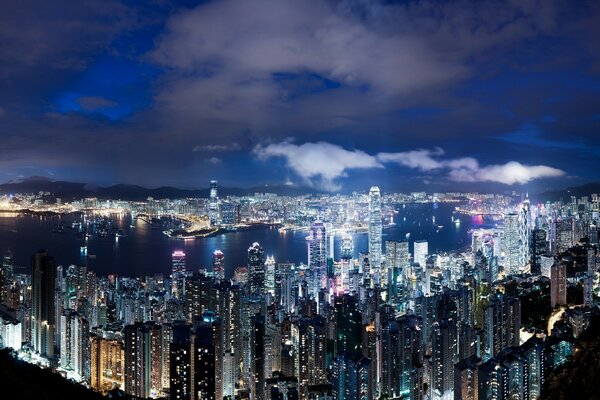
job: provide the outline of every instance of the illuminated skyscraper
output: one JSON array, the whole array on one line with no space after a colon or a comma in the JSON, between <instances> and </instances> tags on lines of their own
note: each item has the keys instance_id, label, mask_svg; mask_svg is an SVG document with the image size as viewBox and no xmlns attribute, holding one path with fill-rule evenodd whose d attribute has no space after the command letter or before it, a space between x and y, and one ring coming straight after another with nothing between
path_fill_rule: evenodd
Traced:
<instances>
[{"instance_id":1,"label":"illuminated skyscraper","mask_svg":"<svg viewBox=\"0 0 600 400\"><path fill-rule=\"evenodd\" d=\"M185 276L186 270L186 256L184 252L177 250L172 253L172 273L171 277L172 281L172 289L173 297L179 299L183 298Z\"/></svg>"},{"instance_id":2,"label":"illuminated skyscraper","mask_svg":"<svg viewBox=\"0 0 600 400\"><path fill-rule=\"evenodd\" d=\"M325 225L321 221L316 220L311 227L310 234L308 238L308 260L311 277L310 287L309 290L312 297L316 299L321 288L326 287L327 271L327 237Z\"/></svg>"},{"instance_id":3,"label":"illuminated skyscraper","mask_svg":"<svg viewBox=\"0 0 600 400\"><path fill-rule=\"evenodd\" d=\"M259 245L261 244L255 242L248 250L248 273L249 289L252 294L263 294L265 290L265 256L264 249Z\"/></svg>"},{"instance_id":4,"label":"illuminated skyscraper","mask_svg":"<svg viewBox=\"0 0 600 400\"><path fill-rule=\"evenodd\" d=\"M416 240L413 245L414 261L415 264L419 264L423 270L426 266L426 262L428 255L428 242L425 240Z\"/></svg>"},{"instance_id":5,"label":"illuminated skyscraper","mask_svg":"<svg viewBox=\"0 0 600 400\"><path fill-rule=\"evenodd\" d=\"M214 250L212 257L212 271L215 276L218 280L223 280L225 276L224 253L220 250Z\"/></svg>"},{"instance_id":6,"label":"illuminated skyscraper","mask_svg":"<svg viewBox=\"0 0 600 400\"><path fill-rule=\"evenodd\" d=\"M513 213L507 213L504 218L504 235L502 239L502 242L504 254L504 270L507 275L516 274L520 272L523 266L522 261L522 248L523 244L521 241L520 230L520 219L519 214Z\"/></svg>"},{"instance_id":7,"label":"illuminated skyscraper","mask_svg":"<svg viewBox=\"0 0 600 400\"><path fill-rule=\"evenodd\" d=\"M369 231L368 235L369 247L369 259L371 268L373 273L380 271L382 259L382 231L383 227L382 222L381 195L380 190L376 185L370 188L369 197Z\"/></svg>"},{"instance_id":8,"label":"illuminated skyscraper","mask_svg":"<svg viewBox=\"0 0 600 400\"><path fill-rule=\"evenodd\" d=\"M94 389L101 392L106 392L115 386L123 389L124 385L124 351L123 342L115 339L107 339L96 336L90 337L90 353L91 363L90 361L91 373L90 386Z\"/></svg>"},{"instance_id":9,"label":"illuminated skyscraper","mask_svg":"<svg viewBox=\"0 0 600 400\"><path fill-rule=\"evenodd\" d=\"M217 190L217 180L210 180L210 188L209 211L209 216L211 224L215 225L219 223L219 202Z\"/></svg>"},{"instance_id":10,"label":"illuminated skyscraper","mask_svg":"<svg viewBox=\"0 0 600 400\"><path fill-rule=\"evenodd\" d=\"M48 255L47 251L41 251L32 256L32 307L31 330L33 349L40 355L49 359L54 359L55 333L55 290L56 270L54 259Z\"/></svg>"},{"instance_id":11,"label":"illuminated skyscraper","mask_svg":"<svg viewBox=\"0 0 600 400\"><path fill-rule=\"evenodd\" d=\"M519 235L519 253L518 258L519 266L522 270L530 261L530 244L531 222L531 217L530 204L528 196L521 207L519 215L519 227L518 231Z\"/></svg>"}]
</instances>

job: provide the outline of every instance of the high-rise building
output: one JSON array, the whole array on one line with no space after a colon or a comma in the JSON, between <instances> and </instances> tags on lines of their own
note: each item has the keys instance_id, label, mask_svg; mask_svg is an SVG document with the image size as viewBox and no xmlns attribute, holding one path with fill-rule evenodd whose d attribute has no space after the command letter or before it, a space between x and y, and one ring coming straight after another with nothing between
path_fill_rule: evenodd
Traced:
<instances>
[{"instance_id":1,"label":"high-rise building","mask_svg":"<svg viewBox=\"0 0 600 400\"><path fill-rule=\"evenodd\" d=\"M265 254L264 249L259 245L261 244L255 242L248 250L248 271L249 289L252 294L264 294L265 288Z\"/></svg>"},{"instance_id":2,"label":"high-rise building","mask_svg":"<svg viewBox=\"0 0 600 400\"><path fill-rule=\"evenodd\" d=\"M574 222L573 218L561 218L555 221L556 243L556 254L560 254L566 251L574 245Z\"/></svg>"},{"instance_id":3,"label":"high-rise building","mask_svg":"<svg viewBox=\"0 0 600 400\"><path fill-rule=\"evenodd\" d=\"M125 365L125 392L132 395L146 398L151 396L156 397L160 395L163 391L164 384L163 373L163 367L168 365L165 359L168 355L163 352L164 339L162 327L152 322L143 323L139 322L132 325L128 325L124 329Z\"/></svg>"},{"instance_id":4,"label":"high-rise building","mask_svg":"<svg viewBox=\"0 0 600 400\"><path fill-rule=\"evenodd\" d=\"M370 360L362 356L362 354L343 352L336 356L333 364L332 393L334 399L341 400L369 400L373 398L372 392L373 388L372 383L369 378L369 374Z\"/></svg>"},{"instance_id":5,"label":"high-rise building","mask_svg":"<svg viewBox=\"0 0 600 400\"><path fill-rule=\"evenodd\" d=\"M425 240L417 240L413 243L414 263L419 265L423 270L426 266L426 261L428 257L428 242Z\"/></svg>"},{"instance_id":6,"label":"high-rise building","mask_svg":"<svg viewBox=\"0 0 600 400\"><path fill-rule=\"evenodd\" d=\"M219 280L223 280L225 277L225 262L224 253L220 250L216 249L213 253L212 258L212 271L215 277Z\"/></svg>"},{"instance_id":7,"label":"high-rise building","mask_svg":"<svg viewBox=\"0 0 600 400\"><path fill-rule=\"evenodd\" d=\"M369 231L368 235L369 249L369 259L371 268L373 273L379 273L382 261L382 232L383 228L382 219L382 214L381 195L380 190L376 185L370 188L369 197Z\"/></svg>"},{"instance_id":8,"label":"high-rise building","mask_svg":"<svg viewBox=\"0 0 600 400\"><path fill-rule=\"evenodd\" d=\"M326 287L327 277L327 235L325 226L321 221L317 220L312 224L309 237L307 238L308 244L308 259L309 271L311 278L309 291L312 298L316 299L321 288Z\"/></svg>"},{"instance_id":9,"label":"high-rise building","mask_svg":"<svg viewBox=\"0 0 600 400\"><path fill-rule=\"evenodd\" d=\"M183 323L178 323L173 325L172 330L172 341L170 345L170 386L169 390L170 394L170 399L175 400L190 400L192 395L192 389L191 385L192 381L191 375L193 370L191 367L192 359L191 334L191 326Z\"/></svg>"},{"instance_id":10,"label":"high-rise building","mask_svg":"<svg viewBox=\"0 0 600 400\"><path fill-rule=\"evenodd\" d=\"M485 311L485 319L487 339L487 359L498 354L507 347L518 346L520 342L521 316L520 301L518 298L500 294L496 294L491 299Z\"/></svg>"},{"instance_id":11,"label":"high-rise building","mask_svg":"<svg viewBox=\"0 0 600 400\"><path fill-rule=\"evenodd\" d=\"M56 270L54 259L48 255L47 251L41 251L32 256L32 305L31 328L32 342L34 351L40 355L51 360L54 359L55 353L55 310L55 292Z\"/></svg>"},{"instance_id":12,"label":"high-rise building","mask_svg":"<svg viewBox=\"0 0 600 400\"><path fill-rule=\"evenodd\" d=\"M550 274L551 290L551 307L554 308L558 306L567 304L567 281L566 264L560 262L556 262L552 265Z\"/></svg>"},{"instance_id":13,"label":"high-rise building","mask_svg":"<svg viewBox=\"0 0 600 400\"><path fill-rule=\"evenodd\" d=\"M432 394L431 398L441 398L449 394L453 389L454 384L453 377L455 358L457 351L458 342L456 326L453 320L444 319L432 325L431 341L432 343L430 388Z\"/></svg>"},{"instance_id":14,"label":"high-rise building","mask_svg":"<svg viewBox=\"0 0 600 400\"><path fill-rule=\"evenodd\" d=\"M525 266L530 262L530 244L531 222L531 217L530 204L529 200L527 196L521 207L519 214L519 228L518 232L519 236L519 260L518 260L521 270Z\"/></svg>"},{"instance_id":15,"label":"high-rise building","mask_svg":"<svg viewBox=\"0 0 600 400\"><path fill-rule=\"evenodd\" d=\"M186 255L183 251L177 250L172 253L172 273L171 277L172 281L172 289L173 297L179 299L183 299L184 291L184 286L186 270Z\"/></svg>"},{"instance_id":16,"label":"high-rise building","mask_svg":"<svg viewBox=\"0 0 600 400\"><path fill-rule=\"evenodd\" d=\"M124 389L124 347L122 341L115 339L108 339L97 336L90 336L90 366L91 370L90 385L93 389L104 393L116 387Z\"/></svg>"},{"instance_id":17,"label":"high-rise building","mask_svg":"<svg viewBox=\"0 0 600 400\"><path fill-rule=\"evenodd\" d=\"M12 252L9 249L4 255L2 260L2 264L0 267L0 304L9 304L10 292L14 278L14 260Z\"/></svg>"},{"instance_id":18,"label":"high-rise building","mask_svg":"<svg viewBox=\"0 0 600 400\"><path fill-rule=\"evenodd\" d=\"M530 249L531 265L531 273L537 275L541 274L541 257L546 254L546 232L542 229L534 229L531 233Z\"/></svg>"},{"instance_id":19,"label":"high-rise building","mask_svg":"<svg viewBox=\"0 0 600 400\"><path fill-rule=\"evenodd\" d=\"M217 180L210 180L210 188L209 211L209 218L212 225L215 225L219 223L219 202L217 190Z\"/></svg>"},{"instance_id":20,"label":"high-rise building","mask_svg":"<svg viewBox=\"0 0 600 400\"><path fill-rule=\"evenodd\" d=\"M504 218L504 234L502 240L504 256L504 270L507 275L517 274L521 272L524 266L523 261L523 246L529 246L523 243L521 237L521 228L520 215L516 213L507 213Z\"/></svg>"}]
</instances>

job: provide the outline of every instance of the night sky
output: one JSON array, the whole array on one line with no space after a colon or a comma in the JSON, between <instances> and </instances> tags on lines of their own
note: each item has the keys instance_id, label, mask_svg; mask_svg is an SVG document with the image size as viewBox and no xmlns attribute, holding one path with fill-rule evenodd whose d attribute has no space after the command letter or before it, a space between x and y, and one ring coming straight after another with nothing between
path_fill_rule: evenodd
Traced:
<instances>
[{"instance_id":1,"label":"night sky","mask_svg":"<svg viewBox=\"0 0 600 400\"><path fill-rule=\"evenodd\" d=\"M0 9L0 183L35 176L99 184L131 183L151 187L170 185L185 188L205 187L210 178L230 187L247 187L269 183L308 186L324 191L366 189L374 183L388 190L544 190L600 181L600 1L330 1L324 0L120 1L1 0Z\"/></svg>"}]
</instances>

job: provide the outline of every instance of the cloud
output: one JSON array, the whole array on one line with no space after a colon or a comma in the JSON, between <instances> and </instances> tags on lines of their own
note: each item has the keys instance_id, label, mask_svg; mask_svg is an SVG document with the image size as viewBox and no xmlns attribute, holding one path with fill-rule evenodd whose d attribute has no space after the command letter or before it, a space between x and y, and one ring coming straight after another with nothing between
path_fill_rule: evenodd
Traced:
<instances>
[{"instance_id":1,"label":"cloud","mask_svg":"<svg viewBox=\"0 0 600 400\"><path fill-rule=\"evenodd\" d=\"M384 163L391 163L425 172L445 172L450 180L458 182L494 182L508 185L519 184L524 184L536 179L565 176L565 172L559 169L542 165L526 165L513 161L498 165L481 166L475 158L468 157L458 158L441 158L445 153L443 149L437 148L431 150L423 149L393 153L380 153L372 155L360 150L347 150L340 146L326 142L306 143L299 145L289 141L255 147L253 153L261 160L265 161L271 158L284 158L287 166L303 179L305 183L317 188L329 191L335 191L341 189L341 184L336 180L347 176L347 171L354 169L361 169L384 168Z\"/></svg>"},{"instance_id":2,"label":"cloud","mask_svg":"<svg viewBox=\"0 0 600 400\"><path fill-rule=\"evenodd\" d=\"M116 102L102 97L98 97L84 96L77 99L77 104L85 111L92 111L105 108L110 108L114 107L118 105Z\"/></svg>"},{"instance_id":3,"label":"cloud","mask_svg":"<svg viewBox=\"0 0 600 400\"><path fill-rule=\"evenodd\" d=\"M485 167L473 169L465 168L452 169L449 173L450 180L461 182L496 182L508 185L519 184L524 184L536 179L543 178L560 177L565 175L565 172L559 169L542 165L524 165L516 161L512 161L505 164L499 165L490 165Z\"/></svg>"},{"instance_id":4,"label":"cloud","mask_svg":"<svg viewBox=\"0 0 600 400\"><path fill-rule=\"evenodd\" d=\"M210 157L212 158L209 158L205 161L213 165L218 165L222 163L222 160L220 158L214 157Z\"/></svg>"},{"instance_id":5,"label":"cloud","mask_svg":"<svg viewBox=\"0 0 600 400\"><path fill-rule=\"evenodd\" d=\"M422 149L412 151L395 153L380 153L375 157L382 162L393 162L400 165L426 172L436 170L448 170L448 176L451 180L459 182L495 182L510 185L527 183L535 179L564 176L565 172L559 169L542 165L524 165L515 161L511 161L504 164L481 167L475 158L467 157L452 159L444 159L438 158L445 153L440 147L432 150Z\"/></svg>"},{"instance_id":6,"label":"cloud","mask_svg":"<svg viewBox=\"0 0 600 400\"><path fill-rule=\"evenodd\" d=\"M259 159L264 160L272 158L284 158L287 166L303 179L306 184L321 190L332 191L340 190L341 186L336 180L347 176L347 171L353 169L360 169L383 168L382 164L373 156L359 150L347 150L340 146L326 142L306 143L299 145L295 144L290 141L285 141L280 143L263 146L259 145L254 148L253 152Z\"/></svg>"},{"instance_id":7,"label":"cloud","mask_svg":"<svg viewBox=\"0 0 600 400\"><path fill-rule=\"evenodd\" d=\"M200 145L195 145L192 151L195 152L226 152L240 150L241 146L236 142L228 144L222 144Z\"/></svg>"}]
</instances>

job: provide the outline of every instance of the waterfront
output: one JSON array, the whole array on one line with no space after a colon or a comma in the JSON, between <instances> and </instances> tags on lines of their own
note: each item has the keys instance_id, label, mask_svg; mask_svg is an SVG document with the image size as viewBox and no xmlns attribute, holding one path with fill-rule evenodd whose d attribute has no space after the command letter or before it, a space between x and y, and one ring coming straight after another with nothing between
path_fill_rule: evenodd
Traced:
<instances>
[{"instance_id":1,"label":"waterfront","mask_svg":"<svg viewBox=\"0 0 600 400\"><path fill-rule=\"evenodd\" d=\"M193 270L210 266L212 252L216 249L224 251L227 276L231 276L235 267L246 264L246 250L254 242L259 242L265 249L267 255L273 255L278 263L284 262L307 263L306 231L279 231L276 227L232 232L194 240L181 240L168 238L161 231L140 220L132 220L129 215L113 215L114 230L121 229L125 236L117 238L112 233L106 236L94 235L85 241L70 228L73 222L80 222L84 216L77 214L46 216L26 214L0 214L0 254L10 248L14 255L16 266L29 267L31 255L42 248L47 249L59 265L84 264L99 274L115 273L130 276L140 276L158 273L170 274L171 253L176 250L184 250L187 256L187 268ZM450 251L470 245L469 229L489 223L480 216L453 215L453 204L407 204L404 208L400 206L394 220L396 224L384 230L383 240L405 240L408 233L411 244L415 240L428 240L430 253ZM362 251L367 251L368 243L366 233L354 234L355 257ZM335 258L339 258L340 238L337 234L335 241ZM67 227L64 233L54 232L56 225L62 223ZM80 246L87 246L88 257L82 256ZM459 225L452 221L456 218L461 218ZM21 268L17 272L26 271Z\"/></svg>"}]
</instances>

